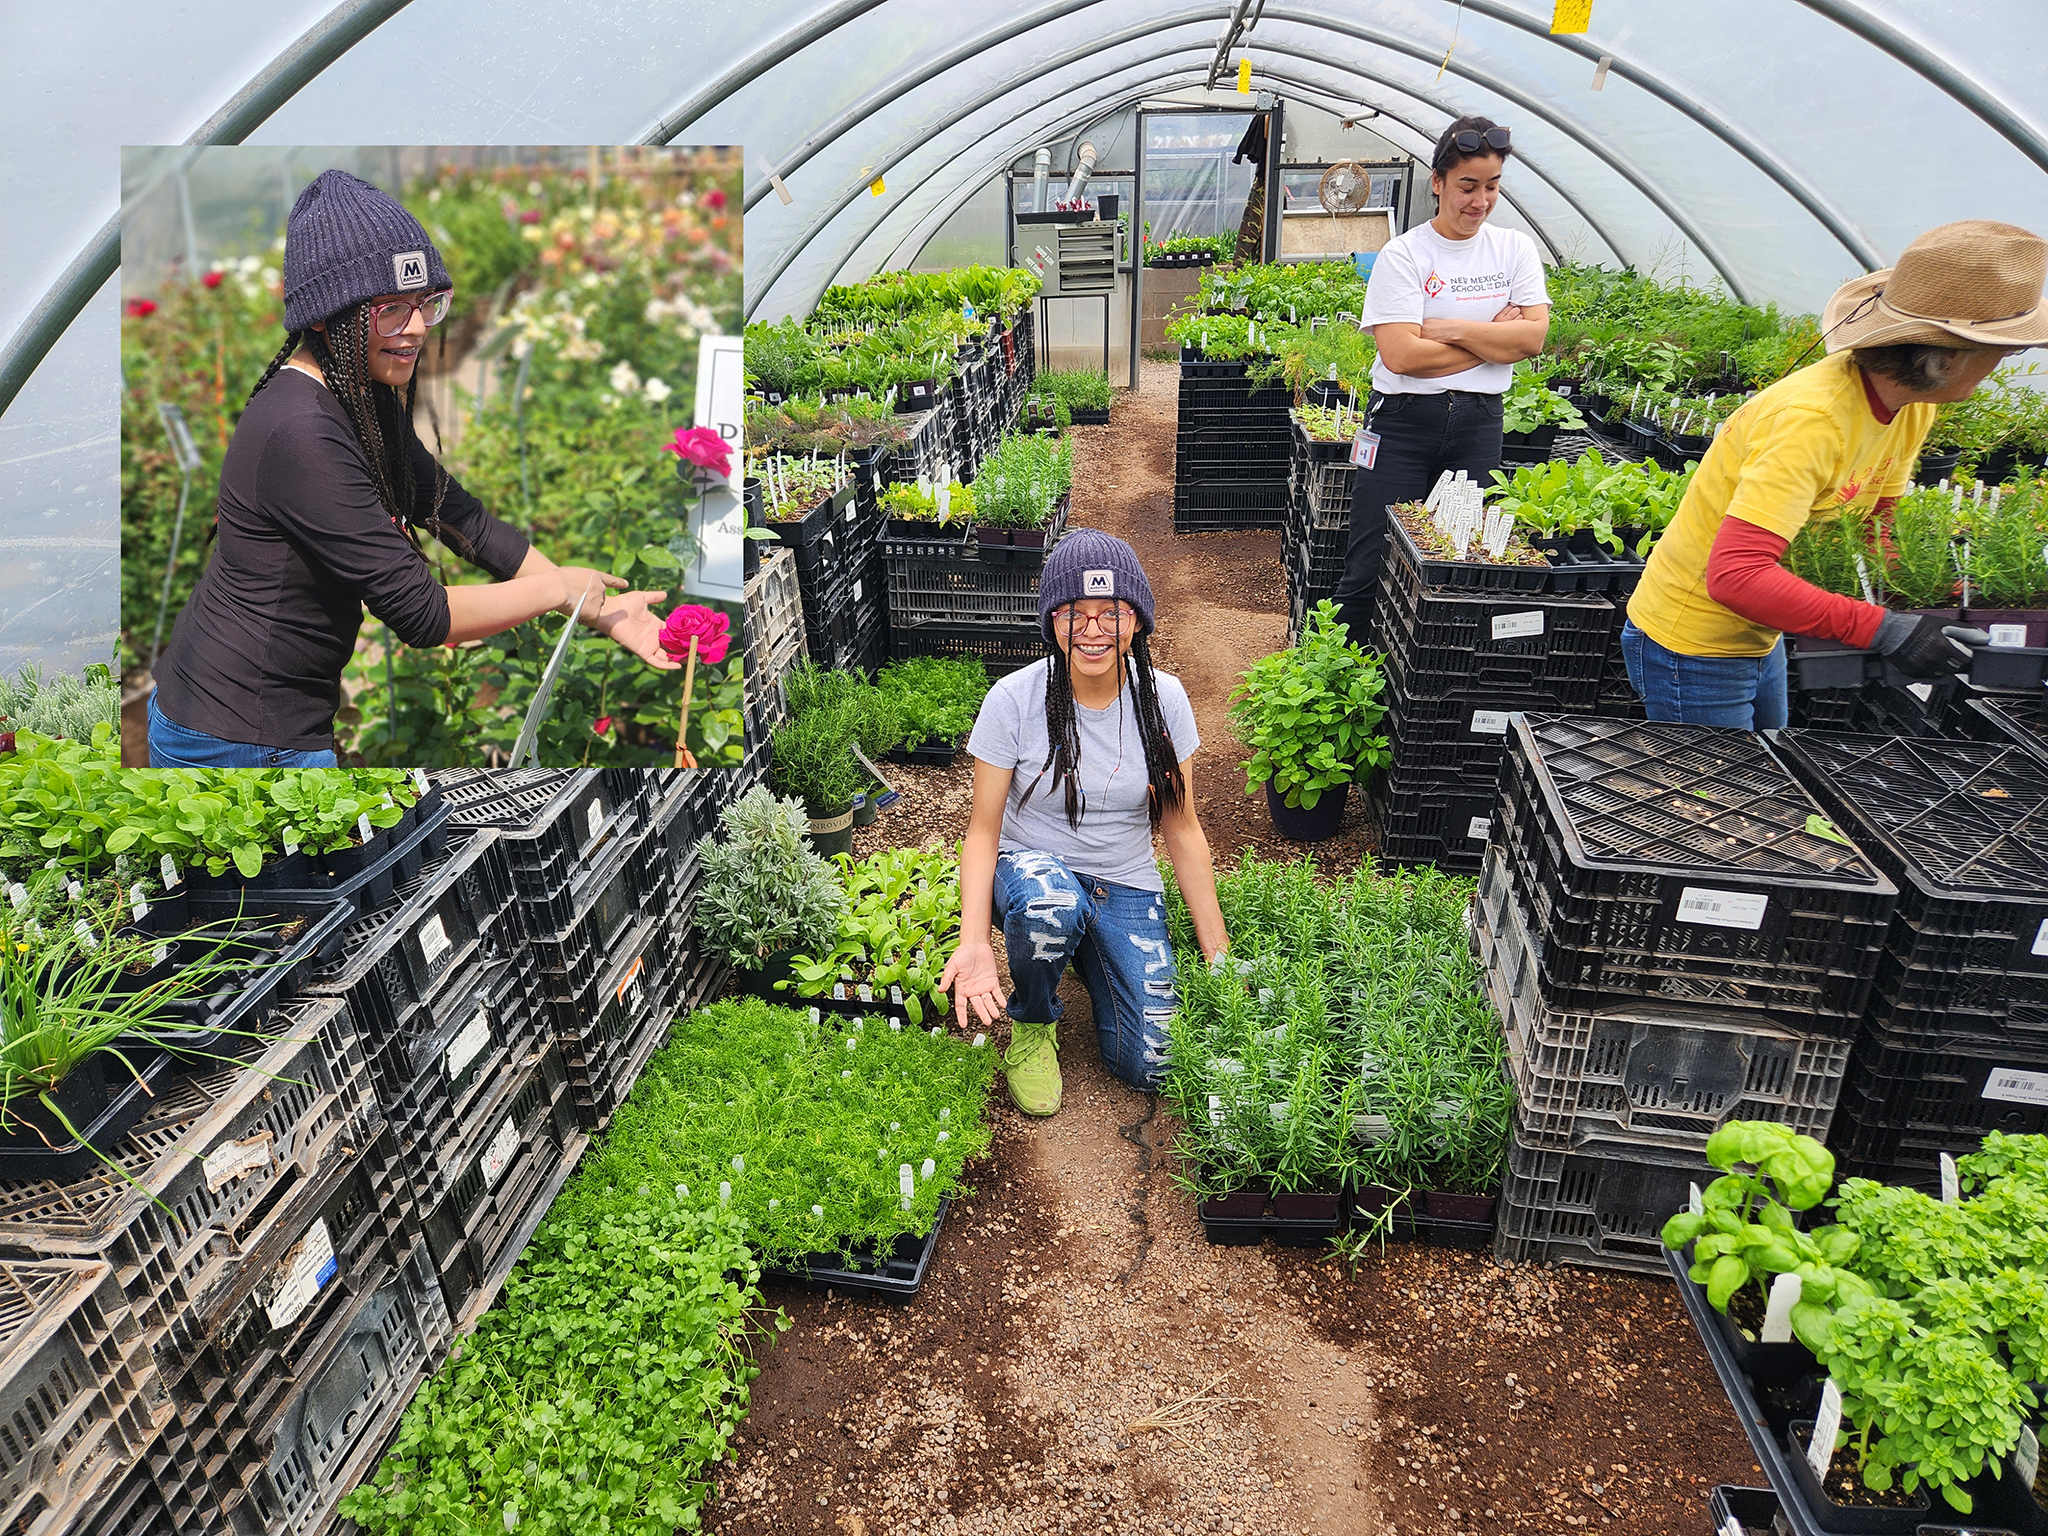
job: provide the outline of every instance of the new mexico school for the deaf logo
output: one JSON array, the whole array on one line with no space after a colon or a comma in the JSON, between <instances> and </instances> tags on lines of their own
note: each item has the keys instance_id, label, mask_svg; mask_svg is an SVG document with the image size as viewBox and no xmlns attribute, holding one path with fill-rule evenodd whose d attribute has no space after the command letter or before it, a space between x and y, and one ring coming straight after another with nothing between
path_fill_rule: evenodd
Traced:
<instances>
[{"instance_id":1,"label":"new mexico school for the deaf logo","mask_svg":"<svg viewBox=\"0 0 2048 1536\"><path fill-rule=\"evenodd\" d=\"M1433 270L1423 285L1423 290L1427 296L1433 298L1439 296L1446 286L1444 279Z\"/></svg>"}]
</instances>

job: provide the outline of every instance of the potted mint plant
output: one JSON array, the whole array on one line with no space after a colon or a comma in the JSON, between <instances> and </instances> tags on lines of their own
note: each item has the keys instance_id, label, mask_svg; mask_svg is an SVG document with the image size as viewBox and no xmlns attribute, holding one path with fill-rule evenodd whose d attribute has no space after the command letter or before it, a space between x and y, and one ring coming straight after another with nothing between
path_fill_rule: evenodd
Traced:
<instances>
[{"instance_id":1,"label":"potted mint plant","mask_svg":"<svg viewBox=\"0 0 2048 1536\"><path fill-rule=\"evenodd\" d=\"M1333 601L1319 601L1299 646L1264 657L1247 670L1230 700L1232 723L1252 756L1241 765L1247 773L1247 795L1264 788L1274 827L1284 837L1299 841L1324 841L1337 832L1352 783L1389 759L1386 738L1372 730L1385 713L1381 661L1350 640Z\"/></svg>"}]
</instances>

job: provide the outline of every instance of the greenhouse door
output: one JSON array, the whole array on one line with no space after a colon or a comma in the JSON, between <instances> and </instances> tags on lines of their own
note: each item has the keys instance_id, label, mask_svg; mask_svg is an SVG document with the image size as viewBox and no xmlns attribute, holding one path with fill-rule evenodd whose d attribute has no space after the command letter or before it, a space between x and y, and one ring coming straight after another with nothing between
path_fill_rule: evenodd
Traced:
<instances>
[{"instance_id":1,"label":"greenhouse door","mask_svg":"<svg viewBox=\"0 0 2048 1536\"><path fill-rule=\"evenodd\" d=\"M1214 237L1233 235L1248 227L1260 233L1258 259L1271 260L1277 235L1276 186L1265 170L1276 163L1281 114L1278 106L1265 111L1202 107L1139 111L1138 122L1137 232L1140 236L1132 344L1134 355L1168 348L1164 325L1172 308L1197 289L1201 266L1145 267L1143 258L1155 243L1183 236ZM1256 120L1264 127L1265 153L1237 162L1236 156ZM1254 187L1262 192L1257 209L1251 207Z\"/></svg>"}]
</instances>

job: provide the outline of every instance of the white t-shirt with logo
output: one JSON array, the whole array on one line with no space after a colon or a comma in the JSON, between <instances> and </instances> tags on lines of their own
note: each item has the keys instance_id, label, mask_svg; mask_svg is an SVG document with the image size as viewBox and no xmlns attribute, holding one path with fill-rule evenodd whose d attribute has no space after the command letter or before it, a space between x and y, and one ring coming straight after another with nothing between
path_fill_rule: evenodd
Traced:
<instances>
[{"instance_id":1,"label":"white t-shirt with logo","mask_svg":"<svg viewBox=\"0 0 2048 1536\"><path fill-rule=\"evenodd\" d=\"M1468 241L1447 240L1426 223L1396 237L1377 255L1368 285L1361 327L1400 322L1419 324L1430 318L1490 321L1505 305L1545 305L1549 302L1540 255L1534 241L1522 232L1486 224ZM1512 380L1512 365L1483 363L1457 373L1434 378L1418 378L1397 374L1376 358L1371 385L1382 394L1425 394L1452 391L1505 393Z\"/></svg>"}]
</instances>

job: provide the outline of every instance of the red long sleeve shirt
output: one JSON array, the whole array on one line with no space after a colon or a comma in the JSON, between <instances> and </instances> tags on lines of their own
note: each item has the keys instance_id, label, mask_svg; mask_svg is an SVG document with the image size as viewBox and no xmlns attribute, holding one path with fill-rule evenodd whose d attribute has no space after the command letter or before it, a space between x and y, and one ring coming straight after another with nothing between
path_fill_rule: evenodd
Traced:
<instances>
[{"instance_id":1,"label":"red long sleeve shirt","mask_svg":"<svg viewBox=\"0 0 2048 1536\"><path fill-rule=\"evenodd\" d=\"M1882 607L1825 591L1799 578L1779 564L1789 541L1730 514L1722 519L1712 545L1706 571L1707 596L1750 622L1792 634L1835 639L1859 648L1869 648L1886 611ZM1892 503L1887 499L1876 504L1881 528Z\"/></svg>"}]
</instances>

